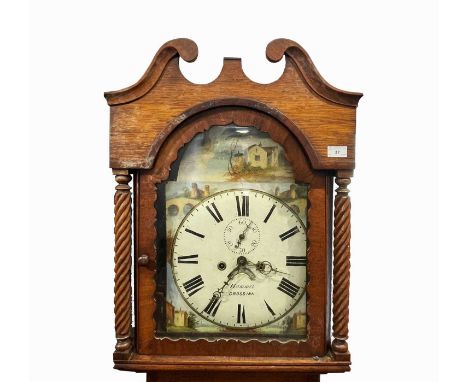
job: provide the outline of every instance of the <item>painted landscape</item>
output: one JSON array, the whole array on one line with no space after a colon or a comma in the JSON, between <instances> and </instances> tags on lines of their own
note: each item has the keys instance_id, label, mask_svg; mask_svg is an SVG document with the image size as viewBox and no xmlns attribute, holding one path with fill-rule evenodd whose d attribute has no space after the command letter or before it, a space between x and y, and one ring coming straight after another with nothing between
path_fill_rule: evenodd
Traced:
<instances>
[{"instance_id":1,"label":"painted landscape","mask_svg":"<svg viewBox=\"0 0 468 382\"><path fill-rule=\"evenodd\" d=\"M192 180L205 181L258 182L281 182L294 181L293 173L290 165L285 158L283 148L271 139L268 134L260 131L253 127L240 127L233 125L227 126L215 126L206 131L195 136L186 148L179 169L177 180L182 181Z\"/></svg>"}]
</instances>

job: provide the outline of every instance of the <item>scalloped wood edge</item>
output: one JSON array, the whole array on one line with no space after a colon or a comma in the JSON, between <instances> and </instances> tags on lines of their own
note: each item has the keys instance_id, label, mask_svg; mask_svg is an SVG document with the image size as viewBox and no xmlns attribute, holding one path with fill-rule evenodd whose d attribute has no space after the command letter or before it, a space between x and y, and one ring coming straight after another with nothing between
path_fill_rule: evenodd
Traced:
<instances>
[{"instance_id":1,"label":"scalloped wood edge","mask_svg":"<svg viewBox=\"0 0 468 382\"><path fill-rule=\"evenodd\" d=\"M266 56L269 61L274 63L280 61L284 55L291 59L298 69L302 76L304 81L314 93L328 101L345 106L357 107L359 100L363 94L356 92L350 92L341 90L331 85L322 77L309 56L303 48L297 43L291 40L282 38L273 40L267 45L266 52ZM126 103L132 102L142 97L150 91L157 83L169 61L173 58L179 56L187 62L191 62L195 61L198 55L198 48L195 42L186 38L178 38L170 41L164 44L157 52L148 68L141 78L135 84L121 90L106 92L104 94L109 106L113 106Z\"/></svg>"},{"instance_id":2,"label":"scalloped wood edge","mask_svg":"<svg viewBox=\"0 0 468 382\"><path fill-rule=\"evenodd\" d=\"M181 124L197 114L205 112L212 109L233 106L245 107L267 115L282 123L301 144L304 149L313 168L319 168L319 159L314 147L310 143L302 130L293 123L280 111L270 107L262 102L241 98L218 98L220 99L205 102L195 105L186 111L181 115L172 120L159 134L153 142L145 163L143 168L148 169L153 167L157 155L162 145L173 131L178 128Z\"/></svg>"}]
</instances>

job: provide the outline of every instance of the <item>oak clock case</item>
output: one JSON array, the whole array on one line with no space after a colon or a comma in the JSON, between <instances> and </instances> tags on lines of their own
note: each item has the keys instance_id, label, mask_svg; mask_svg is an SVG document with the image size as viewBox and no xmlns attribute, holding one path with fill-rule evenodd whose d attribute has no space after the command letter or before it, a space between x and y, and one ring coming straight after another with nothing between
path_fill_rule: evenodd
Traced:
<instances>
[{"instance_id":1,"label":"oak clock case","mask_svg":"<svg viewBox=\"0 0 468 382\"><path fill-rule=\"evenodd\" d=\"M115 197L115 328L117 341L114 353L115 369L147 373L147 381L237 380L241 370L244 380L281 381L292 376L298 380L319 381L320 374L349 371L351 362L347 341L350 262L350 202L348 185L353 174L356 106L362 94L342 91L331 86L321 77L307 53L295 42L284 39L274 40L267 46L267 58L274 63L285 57L285 69L280 79L271 84L258 84L245 77L239 59L226 59L219 77L208 85L195 85L186 80L179 70L179 57L190 62L197 57L197 47L191 40L179 39L166 43L158 52L143 77L129 88L104 94L111 108L110 163L117 182Z\"/></svg>"}]
</instances>

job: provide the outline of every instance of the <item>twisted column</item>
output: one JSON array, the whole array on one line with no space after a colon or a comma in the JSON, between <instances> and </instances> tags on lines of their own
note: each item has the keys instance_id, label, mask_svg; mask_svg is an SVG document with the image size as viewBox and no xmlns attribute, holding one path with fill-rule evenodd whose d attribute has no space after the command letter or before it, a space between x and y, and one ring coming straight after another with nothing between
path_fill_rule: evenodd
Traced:
<instances>
[{"instance_id":1,"label":"twisted column","mask_svg":"<svg viewBox=\"0 0 468 382\"><path fill-rule=\"evenodd\" d=\"M335 353L343 354L348 352L348 346L347 342L348 336L349 308L350 265L350 240L351 232L350 215L351 203L348 195L349 191L347 187L351 182L350 178L338 177L334 180L338 186L335 197L334 204L334 241L333 278L333 337L332 348Z\"/></svg>"},{"instance_id":2,"label":"twisted column","mask_svg":"<svg viewBox=\"0 0 468 382\"><path fill-rule=\"evenodd\" d=\"M117 342L115 348L116 352L125 352L131 349L132 345L131 334L131 321L132 317L131 304L131 240L132 236L131 219L131 188L128 184L132 177L126 172L119 173L114 172L117 184L114 200L114 223L115 245L114 249L115 253L114 262L115 260L114 297L115 329Z\"/></svg>"}]
</instances>

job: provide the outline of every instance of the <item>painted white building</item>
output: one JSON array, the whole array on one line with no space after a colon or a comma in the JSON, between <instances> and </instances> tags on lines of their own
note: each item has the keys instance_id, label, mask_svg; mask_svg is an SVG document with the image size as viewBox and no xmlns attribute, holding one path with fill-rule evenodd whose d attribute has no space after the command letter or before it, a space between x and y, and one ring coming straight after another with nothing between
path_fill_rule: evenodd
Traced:
<instances>
[{"instance_id":1,"label":"painted white building","mask_svg":"<svg viewBox=\"0 0 468 382\"><path fill-rule=\"evenodd\" d=\"M278 167L279 159L279 151L278 146L264 146L260 143L258 144L252 145L247 148L247 163L252 167L259 167L265 169L269 167L273 168Z\"/></svg>"},{"instance_id":2,"label":"painted white building","mask_svg":"<svg viewBox=\"0 0 468 382\"><path fill-rule=\"evenodd\" d=\"M176 310L174 313L174 326L179 327L188 327L188 314L186 311L180 310Z\"/></svg>"}]
</instances>

